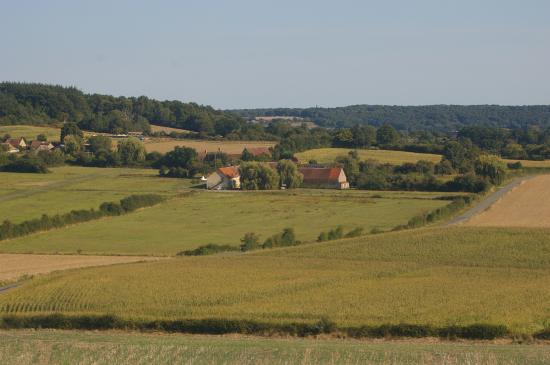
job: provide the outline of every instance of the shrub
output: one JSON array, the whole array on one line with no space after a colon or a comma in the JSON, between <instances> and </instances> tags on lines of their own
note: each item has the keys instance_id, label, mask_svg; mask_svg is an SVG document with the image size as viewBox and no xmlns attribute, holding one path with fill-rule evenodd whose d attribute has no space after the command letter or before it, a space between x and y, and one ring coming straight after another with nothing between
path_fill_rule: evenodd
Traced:
<instances>
[{"instance_id":1,"label":"shrub","mask_svg":"<svg viewBox=\"0 0 550 365\"><path fill-rule=\"evenodd\" d=\"M299 244L301 242L296 240L294 230L291 228L285 228L282 233L273 235L264 241L262 248L268 248L284 246L290 246Z\"/></svg>"},{"instance_id":2,"label":"shrub","mask_svg":"<svg viewBox=\"0 0 550 365\"><path fill-rule=\"evenodd\" d=\"M127 212L130 212L140 208L155 205L163 201L164 199L162 196L154 194L147 194L143 195L132 195L128 197L124 198L119 202L123 210Z\"/></svg>"},{"instance_id":3,"label":"shrub","mask_svg":"<svg viewBox=\"0 0 550 365\"><path fill-rule=\"evenodd\" d=\"M508 163L507 165L508 169L514 170L518 170L523 168L522 162L518 161L513 163Z\"/></svg>"},{"instance_id":4,"label":"shrub","mask_svg":"<svg viewBox=\"0 0 550 365\"><path fill-rule=\"evenodd\" d=\"M177 254L179 256L197 256L210 255L215 254L221 252L234 251L238 251L240 248L228 245L206 244L208 245L201 246L195 249L191 250L182 251Z\"/></svg>"},{"instance_id":5,"label":"shrub","mask_svg":"<svg viewBox=\"0 0 550 365\"><path fill-rule=\"evenodd\" d=\"M363 235L365 229L358 227L347 233L346 233L344 237L347 238L357 237Z\"/></svg>"},{"instance_id":6,"label":"shrub","mask_svg":"<svg viewBox=\"0 0 550 365\"><path fill-rule=\"evenodd\" d=\"M241 251L245 251L254 250L260 248L259 239L258 235L252 232L250 232L245 234L243 238L241 239L241 243L242 243L240 247Z\"/></svg>"},{"instance_id":7,"label":"shrub","mask_svg":"<svg viewBox=\"0 0 550 365\"><path fill-rule=\"evenodd\" d=\"M100 205L100 211L106 214L107 215L111 215L115 216L120 215L124 213L124 210L120 204L115 202L105 202Z\"/></svg>"}]
</instances>

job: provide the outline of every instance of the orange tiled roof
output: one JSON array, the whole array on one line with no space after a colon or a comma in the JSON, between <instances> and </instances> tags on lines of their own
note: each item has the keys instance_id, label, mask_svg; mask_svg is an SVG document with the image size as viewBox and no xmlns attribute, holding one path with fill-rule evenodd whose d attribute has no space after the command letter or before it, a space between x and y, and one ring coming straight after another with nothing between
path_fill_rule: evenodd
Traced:
<instances>
[{"instance_id":1,"label":"orange tiled roof","mask_svg":"<svg viewBox=\"0 0 550 365\"><path fill-rule=\"evenodd\" d=\"M299 172L303 174L304 178L303 179L304 183L337 183L342 169L341 167L323 168L303 167L299 168Z\"/></svg>"},{"instance_id":2,"label":"orange tiled roof","mask_svg":"<svg viewBox=\"0 0 550 365\"><path fill-rule=\"evenodd\" d=\"M271 153L270 148L268 147L251 147L245 149L253 155L253 156L257 156L265 154L270 155Z\"/></svg>"},{"instance_id":3,"label":"orange tiled roof","mask_svg":"<svg viewBox=\"0 0 550 365\"><path fill-rule=\"evenodd\" d=\"M236 166L229 166L227 167L222 167L218 169L218 172L229 178L235 178L240 176L239 168Z\"/></svg>"}]
</instances>

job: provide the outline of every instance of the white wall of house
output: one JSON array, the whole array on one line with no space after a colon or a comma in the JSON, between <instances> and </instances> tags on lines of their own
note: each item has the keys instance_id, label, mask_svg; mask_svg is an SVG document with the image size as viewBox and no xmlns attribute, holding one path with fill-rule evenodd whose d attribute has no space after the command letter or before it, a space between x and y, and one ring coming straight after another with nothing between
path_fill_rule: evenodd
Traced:
<instances>
[{"instance_id":1,"label":"white wall of house","mask_svg":"<svg viewBox=\"0 0 550 365\"><path fill-rule=\"evenodd\" d=\"M216 187L216 186L223 185L221 184L223 181L223 176L221 175L217 172L214 172L207 177L207 181L206 183L207 189L212 189Z\"/></svg>"}]
</instances>

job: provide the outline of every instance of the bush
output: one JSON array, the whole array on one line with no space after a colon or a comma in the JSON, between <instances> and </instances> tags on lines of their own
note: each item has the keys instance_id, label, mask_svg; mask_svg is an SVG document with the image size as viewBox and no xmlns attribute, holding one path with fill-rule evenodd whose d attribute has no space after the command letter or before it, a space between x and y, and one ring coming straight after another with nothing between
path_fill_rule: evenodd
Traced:
<instances>
[{"instance_id":1,"label":"bush","mask_svg":"<svg viewBox=\"0 0 550 365\"><path fill-rule=\"evenodd\" d=\"M344 237L343 226L339 226L327 232L323 232L319 235L317 240L318 242L332 240L340 239L340 238Z\"/></svg>"},{"instance_id":2,"label":"bush","mask_svg":"<svg viewBox=\"0 0 550 365\"><path fill-rule=\"evenodd\" d=\"M208 245L201 246L195 249L191 250L182 251L177 254L179 256L197 256L210 255L215 254L221 252L234 251L238 251L240 248L228 245L206 244Z\"/></svg>"},{"instance_id":3,"label":"bush","mask_svg":"<svg viewBox=\"0 0 550 365\"><path fill-rule=\"evenodd\" d=\"M140 208L155 205L163 201L164 199L162 196L154 194L147 194L143 195L132 195L121 200L120 203L121 206L124 211L129 212L136 210Z\"/></svg>"},{"instance_id":4,"label":"bush","mask_svg":"<svg viewBox=\"0 0 550 365\"><path fill-rule=\"evenodd\" d=\"M262 248L268 248L284 246L290 246L300 244L300 241L296 241L294 230L291 228L285 228L282 233L273 235L264 241Z\"/></svg>"},{"instance_id":5,"label":"bush","mask_svg":"<svg viewBox=\"0 0 550 365\"><path fill-rule=\"evenodd\" d=\"M107 215L110 215L115 216L120 215L124 213L124 210L119 203L113 202L105 202L100 205L100 211Z\"/></svg>"},{"instance_id":6,"label":"bush","mask_svg":"<svg viewBox=\"0 0 550 365\"><path fill-rule=\"evenodd\" d=\"M358 227L347 233L346 233L344 237L347 238L357 237L363 235L365 229Z\"/></svg>"},{"instance_id":7,"label":"bush","mask_svg":"<svg viewBox=\"0 0 550 365\"><path fill-rule=\"evenodd\" d=\"M508 163L507 165L508 169L515 170L519 170L523 168L522 162L518 161L513 163Z\"/></svg>"},{"instance_id":8,"label":"bush","mask_svg":"<svg viewBox=\"0 0 550 365\"><path fill-rule=\"evenodd\" d=\"M248 251L257 249L261 247L259 243L259 236L254 233L250 232L245 234L243 238L241 239L241 243L240 250L244 252L244 251Z\"/></svg>"}]
</instances>

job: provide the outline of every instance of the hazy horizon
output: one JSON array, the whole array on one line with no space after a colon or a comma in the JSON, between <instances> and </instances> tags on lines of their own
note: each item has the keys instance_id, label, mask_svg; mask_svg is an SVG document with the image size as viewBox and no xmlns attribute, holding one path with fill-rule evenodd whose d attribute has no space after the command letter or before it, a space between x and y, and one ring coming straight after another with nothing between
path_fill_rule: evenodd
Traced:
<instances>
[{"instance_id":1,"label":"hazy horizon","mask_svg":"<svg viewBox=\"0 0 550 365\"><path fill-rule=\"evenodd\" d=\"M194 102L222 109L337 107L353 105L514 105L550 105L550 45L549 3L541 0L513 1L438 1L434 0L377 2L347 0L339 2L306 0L298 2L237 0L232 2L191 0L182 2L166 0L154 2L122 0L114 3L102 0L91 3L65 0L0 2L0 12L4 15L0 30L5 35L0 60L0 80L74 86L87 93L132 96L145 95L154 99Z\"/></svg>"}]
</instances>

